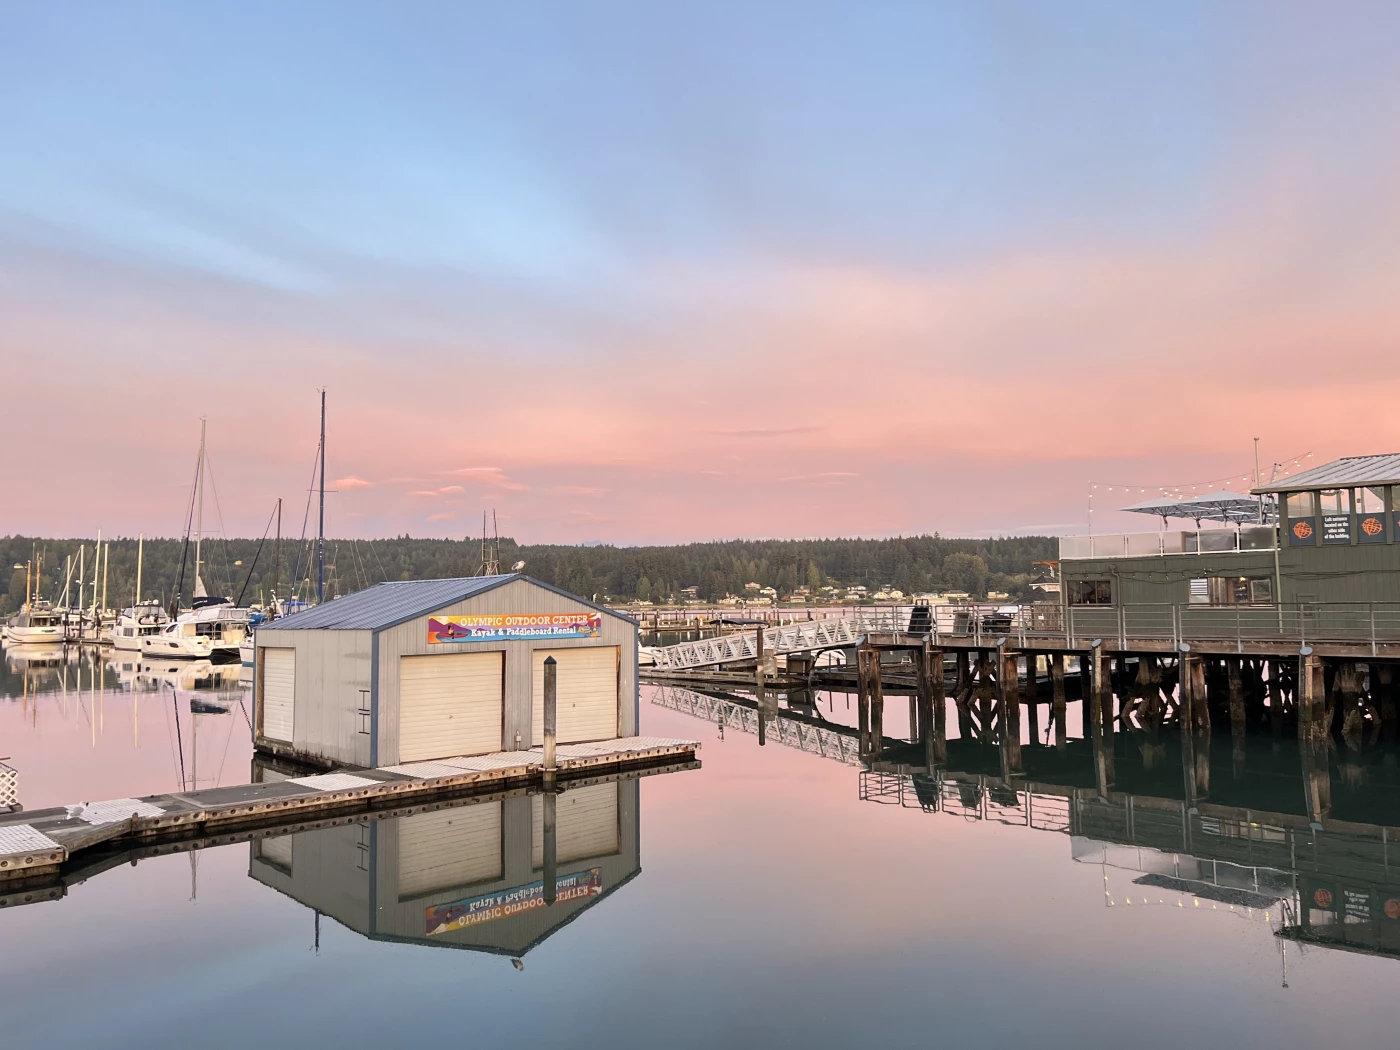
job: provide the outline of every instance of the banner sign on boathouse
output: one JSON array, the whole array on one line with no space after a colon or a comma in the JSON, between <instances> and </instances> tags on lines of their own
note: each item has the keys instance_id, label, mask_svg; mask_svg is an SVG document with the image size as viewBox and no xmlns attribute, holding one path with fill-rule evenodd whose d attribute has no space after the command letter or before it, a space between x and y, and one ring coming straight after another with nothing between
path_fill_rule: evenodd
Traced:
<instances>
[{"instance_id":1,"label":"banner sign on boathouse","mask_svg":"<svg viewBox=\"0 0 1400 1050\"><path fill-rule=\"evenodd\" d=\"M550 614L503 614L431 616L428 623L428 643L534 640L539 639L582 639L599 637L601 632L601 613L581 611L574 613Z\"/></svg>"},{"instance_id":2,"label":"banner sign on boathouse","mask_svg":"<svg viewBox=\"0 0 1400 1050\"><path fill-rule=\"evenodd\" d=\"M543 880L538 880L527 885L429 907L425 911L425 931L427 936L438 935L545 907ZM558 877L556 881L557 904L575 899L602 895L602 877L598 867Z\"/></svg>"}]
</instances>

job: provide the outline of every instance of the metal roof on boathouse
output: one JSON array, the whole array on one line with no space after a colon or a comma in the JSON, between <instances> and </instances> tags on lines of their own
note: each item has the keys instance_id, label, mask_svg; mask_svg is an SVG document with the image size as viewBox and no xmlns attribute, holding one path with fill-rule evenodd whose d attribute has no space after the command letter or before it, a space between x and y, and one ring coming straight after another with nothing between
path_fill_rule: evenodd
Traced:
<instances>
[{"instance_id":1,"label":"metal roof on boathouse","mask_svg":"<svg viewBox=\"0 0 1400 1050\"><path fill-rule=\"evenodd\" d=\"M384 582L260 626L259 631L286 630L379 630L392 627L511 582L519 580L555 593L628 622L634 622L627 616L520 573L461 578Z\"/></svg>"}]
</instances>

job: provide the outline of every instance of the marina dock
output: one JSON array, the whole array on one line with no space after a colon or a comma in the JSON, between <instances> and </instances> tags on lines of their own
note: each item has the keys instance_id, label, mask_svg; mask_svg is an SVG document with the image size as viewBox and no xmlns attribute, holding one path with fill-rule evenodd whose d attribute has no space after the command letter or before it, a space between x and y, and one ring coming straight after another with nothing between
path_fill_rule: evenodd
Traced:
<instances>
[{"instance_id":1,"label":"marina dock","mask_svg":"<svg viewBox=\"0 0 1400 1050\"><path fill-rule=\"evenodd\" d=\"M0 816L0 907L25 901L26 886L50 882L101 849L203 838L215 832L251 831L272 826L287 831L304 830L306 821L421 804L446 798L553 785L562 788L598 775L659 768L692 768L700 743L688 740L640 736L557 746L555 771L546 773L542 748L366 769L347 769L268 782L77 804Z\"/></svg>"}]
</instances>

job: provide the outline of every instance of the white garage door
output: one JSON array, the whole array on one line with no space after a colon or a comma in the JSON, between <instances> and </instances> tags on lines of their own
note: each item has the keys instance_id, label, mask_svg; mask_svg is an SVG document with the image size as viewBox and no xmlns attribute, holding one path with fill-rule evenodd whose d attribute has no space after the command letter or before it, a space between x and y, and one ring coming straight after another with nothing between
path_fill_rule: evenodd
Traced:
<instances>
[{"instance_id":1,"label":"white garage door","mask_svg":"<svg viewBox=\"0 0 1400 1050\"><path fill-rule=\"evenodd\" d=\"M502 750L503 652L402 657L400 661L400 730L399 759L401 763L458 756L484 754Z\"/></svg>"},{"instance_id":2,"label":"white garage door","mask_svg":"<svg viewBox=\"0 0 1400 1050\"><path fill-rule=\"evenodd\" d=\"M293 742L295 674L295 650L288 648L275 648L263 647L262 651L263 661L263 735L268 738L289 743Z\"/></svg>"},{"instance_id":3,"label":"white garage door","mask_svg":"<svg viewBox=\"0 0 1400 1050\"><path fill-rule=\"evenodd\" d=\"M291 834L267 837L258 841L258 857L289 874L293 872L293 842L296 836Z\"/></svg>"},{"instance_id":4,"label":"white garage door","mask_svg":"<svg viewBox=\"0 0 1400 1050\"><path fill-rule=\"evenodd\" d=\"M412 815L398 820L399 854L398 896L405 899L438 890L455 889L503 877L502 839L502 804L498 801Z\"/></svg>"},{"instance_id":5,"label":"white garage door","mask_svg":"<svg viewBox=\"0 0 1400 1050\"><path fill-rule=\"evenodd\" d=\"M610 855L619 852L618 804L618 785L615 781L565 791L556 798L556 864L561 865L584 859ZM537 869L543 867L543 796L535 795L532 800L532 866Z\"/></svg>"},{"instance_id":6,"label":"white garage door","mask_svg":"<svg viewBox=\"0 0 1400 1050\"><path fill-rule=\"evenodd\" d=\"M532 699L533 744L543 744L543 693L544 659L552 655L557 661L557 743L572 743L615 738L618 734L618 669L619 651L617 647L589 647L534 652Z\"/></svg>"}]
</instances>

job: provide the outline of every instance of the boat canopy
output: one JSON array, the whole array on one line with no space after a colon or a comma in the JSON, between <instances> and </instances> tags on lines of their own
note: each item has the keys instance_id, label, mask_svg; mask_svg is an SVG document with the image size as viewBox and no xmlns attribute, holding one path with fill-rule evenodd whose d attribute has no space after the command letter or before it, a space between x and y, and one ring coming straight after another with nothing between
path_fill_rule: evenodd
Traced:
<instances>
[{"instance_id":1,"label":"boat canopy","mask_svg":"<svg viewBox=\"0 0 1400 1050\"><path fill-rule=\"evenodd\" d=\"M1190 518L1198 523L1204 520L1241 524L1254 524L1269 520L1270 505L1254 497L1225 490L1177 499L1156 499L1122 508L1123 511L1152 514L1162 517L1164 521L1169 518Z\"/></svg>"}]
</instances>

